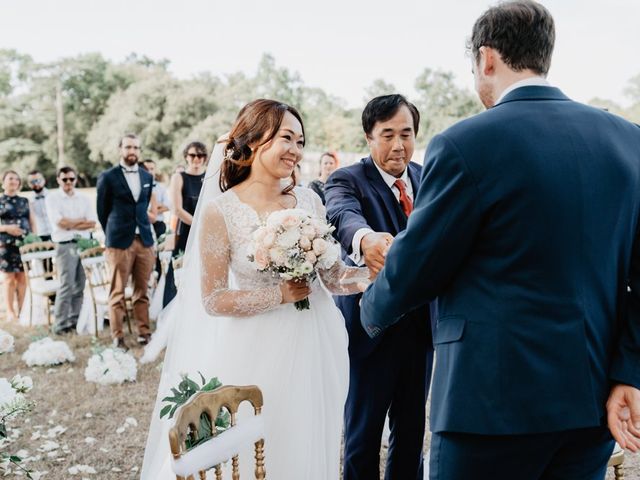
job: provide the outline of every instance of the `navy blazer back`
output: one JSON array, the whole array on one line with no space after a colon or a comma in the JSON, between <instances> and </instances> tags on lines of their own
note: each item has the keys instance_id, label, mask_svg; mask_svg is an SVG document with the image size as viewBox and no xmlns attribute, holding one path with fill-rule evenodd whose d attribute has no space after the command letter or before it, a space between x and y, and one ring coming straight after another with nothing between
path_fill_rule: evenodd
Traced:
<instances>
[{"instance_id":1,"label":"navy blazer back","mask_svg":"<svg viewBox=\"0 0 640 480\"><path fill-rule=\"evenodd\" d=\"M640 205L640 128L600 109L571 101L554 87L522 87L511 92L496 107L459 123L434 138L427 149L421 187L407 230L394 243L376 285L367 292L361 308L375 320L367 328L372 335L385 327L385 319L437 297L439 314L434 339L437 357L432 390L432 430L496 434L537 433L601 425L611 381L640 386L640 317L638 292L627 292L628 280L640 288L640 266L638 232ZM409 284L407 290L392 293L389 286L402 276Z\"/></svg>"},{"instance_id":2,"label":"navy blazer back","mask_svg":"<svg viewBox=\"0 0 640 480\"><path fill-rule=\"evenodd\" d=\"M105 233L107 247L125 249L133 243L137 226L143 244L148 247L153 245L154 241L147 212L150 204L153 181L152 175L143 169L139 168L141 191L137 203L134 199L121 168L120 164L102 173L97 181L97 208L98 218Z\"/></svg>"}]
</instances>

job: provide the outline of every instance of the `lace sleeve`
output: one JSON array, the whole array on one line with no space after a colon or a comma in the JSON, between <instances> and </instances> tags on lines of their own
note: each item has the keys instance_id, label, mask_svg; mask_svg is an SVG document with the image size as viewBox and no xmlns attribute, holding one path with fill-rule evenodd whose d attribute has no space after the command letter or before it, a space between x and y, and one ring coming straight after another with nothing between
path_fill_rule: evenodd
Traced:
<instances>
[{"instance_id":1,"label":"lace sleeve","mask_svg":"<svg viewBox=\"0 0 640 480\"><path fill-rule=\"evenodd\" d=\"M278 306L282 301L281 291L278 285L252 290L235 290L229 289L229 281L230 245L224 216L212 202L203 213L199 239L200 245L202 296L203 305L207 313L214 316L230 316L239 317L255 315L271 310Z\"/></svg>"},{"instance_id":2,"label":"lace sleeve","mask_svg":"<svg viewBox=\"0 0 640 480\"><path fill-rule=\"evenodd\" d=\"M319 270L318 273L325 287L334 295L350 295L360 293L359 283L363 283L367 284L370 282L369 277L371 273L368 267L355 267L347 266L340 257L337 262L329 269ZM312 202L315 215L322 219L326 219L326 210L319 196L313 192L309 191L309 194L313 197Z\"/></svg>"}]
</instances>

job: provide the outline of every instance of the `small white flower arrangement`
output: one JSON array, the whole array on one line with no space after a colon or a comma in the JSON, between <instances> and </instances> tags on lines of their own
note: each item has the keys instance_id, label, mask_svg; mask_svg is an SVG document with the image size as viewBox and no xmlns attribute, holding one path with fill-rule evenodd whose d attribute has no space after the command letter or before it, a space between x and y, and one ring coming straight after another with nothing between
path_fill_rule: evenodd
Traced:
<instances>
[{"instance_id":1,"label":"small white flower arrangement","mask_svg":"<svg viewBox=\"0 0 640 480\"><path fill-rule=\"evenodd\" d=\"M0 355L6 353L13 352L14 348L14 337L9 333L1 329L0 330Z\"/></svg>"},{"instance_id":2,"label":"small white flower arrangement","mask_svg":"<svg viewBox=\"0 0 640 480\"><path fill-rule=\"evenodd\" d=\"M266 220L265 224L259 227L253 234L248 253L249 260L253 262L258 271L267 272L286 280L305 281L311 281L316 277L318 269L329 269L339 260L340 248L330 234L335 229L324 220L310 214L306 211L301 209L284 209L270 214ZM296 309L301 310L310 308L308 297L301 301L295 303Z\"/></svg>"},{"instance_id":3,"label":"small white flower arrangement","mask_svg":"<svg viewBox=\"0 0 640 480\"><path fill-rule=\"evenodd\" d=\"M16 417L20 415L25 414L32 410L34 404L27 400L25 394L33 388L33 383L31 378L26 376L16 375L10 381L6 378L0 378L0 445L7 439L8 435L6 421L11 417ZM25 474L29 477L31 471L21 465L22 459L22 455L12 455L3 450L0 454L0 473L7 475L11 473L11 467L15 468L16 474Z\"/></svg>"},{"instance_id":4,"label":"small white flower arrangement","mask_svg":"<svg viewBox=\"0 0 640 480\"><path fill-rule=\"evenodd\" d=\"M55 341L47 337L31 343L28 348L22 356L23 361L29 366L48 366L61 364L67 362L71 362L75 361L75 356L67 344L63 341Z\"/></svg>"},{"instance_id":5,"label":"small white flower arrangement","mask_svg":"<svg viewBox=\"0 0 640 480\"><path fill-rule=\"evenodd\" d=\"M98 383L102 385L117 384L121 384L127 381L132 382L136 381L137 371L137 364L135 358L131 355L119 349L107 348L98 353L94 354L89 360L84 373L86 381Z\"/></svg>"}]
</instances>

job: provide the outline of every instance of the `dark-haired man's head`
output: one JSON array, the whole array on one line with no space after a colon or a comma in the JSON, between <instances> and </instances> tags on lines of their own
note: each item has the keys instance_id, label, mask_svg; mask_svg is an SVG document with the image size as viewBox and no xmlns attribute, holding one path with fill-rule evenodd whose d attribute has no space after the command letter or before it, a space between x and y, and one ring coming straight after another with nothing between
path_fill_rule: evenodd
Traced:
<instances>
[{"instance_id":1,"label":"dark-haired man's head","mask_svg":"<svg viewBox=\"0 0 640 480\"><path fill-rule=\"evenodd\" d=\"M75 188L77 177L76 171L71 167L67 166L63 166L58 170L57 177L57 182L59 186L64 192L68 194L72 194Z\"/></svg>"},{"instance_id":2,"label":"dark-haired man's head","mask_svg":"<svg viewBox=\"0 0 640 480\"><path fill-rule=\"evenodd\" d=\"M393 94L376 97L367 104L362 114L362 123L365 136L372 158L379 168L392 176L399 177L403 174L406 166L412 158L415 147L415 138L419 128L420 116L416 107L403 96L398 94Z\"/></svg>"},{"instance_id":3,"label":"dark-haired man's head","mask_svg":"<svg viewBox=\"0 0 640 480\"><path fill-rule=\"evenodd\" d=\"M140 157L141 149L141 142L138 136L134 134L129 133L124 135L120 140L119 145L120 155L121 159L126 165L131 166L135 165L138 161Z\"/></svg>"},{"instance_id":4,"label":"dark-haired man's head","mask_svg":"<svg viewBox=\"0 0 640 480\"><path fill-rule=\"evenodd\" d=\"M555 28L552 16L544 6L532 0L515 0L500 4L487 10L474 24L468 46L472 59L476 88L482 102L488 108L493 106L501 92L515 81L534 76L546 77L550 67L555 40Z\"/></svg>"},{"instance_id":5,"label":"dark-haired man's head","mask_svg":"<svg viewBox=\"0 0 640 480\"><path fill-rule=\"evenodd\" d=\"M30 188L36 193L40 193L44 188L46 184L46 180L43 175L39 170L33 170L28 173L27 181Z\"/></svg>"}]
</instances>

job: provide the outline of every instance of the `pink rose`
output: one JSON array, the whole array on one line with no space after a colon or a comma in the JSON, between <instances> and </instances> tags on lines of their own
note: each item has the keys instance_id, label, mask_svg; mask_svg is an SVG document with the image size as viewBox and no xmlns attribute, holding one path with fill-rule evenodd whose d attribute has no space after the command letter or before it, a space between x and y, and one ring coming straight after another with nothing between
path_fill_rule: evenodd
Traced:
<instances>
[{"instance_id":1,"label":"pink rose","mask_svg":"<svg viewBox=\"0 0 640 480\"><path fill-rule=\"evenodd\" d=\"M316 263L317 259L317 258L313 251L309 251L305 253L305 257L306 261L313 265Z\"/></svg>"},{"instance_id":2,"label":"pink rose","mask_svg":"<svg viewBox=\"0 0 640 480\"><path fill-rule=\"evenodd\" d=\"M255 253L254 260L256 265L259 270L263 270L266 269L269 263L268 253L265 249L259 248Z\"/></svg>"},{"instance_id":3,"label":"pink rose","mask_svg":"<svg viewBox=\"0 0 640 480\"><path fill-rule=\"evenodd\" d=\"M316 235L316 230L312 225L308 224L307 224L302 227L301 231L301 235L308 237L310 239L314 238Z\"/></svg>"},{"instance_id":4,"label":"pink rose","mask_svg":"<svg viewBox=\"0 0 640 480\"><path fill-rule=\"evenodd\" d=\"M261 242L262 247L267 249L271 247L275 244L276 240L276 234L270 231L267 231L264 236Z\"/></svg>"},{"instance_id":5,"label":"pink rose","mask_svg":"<svg viewBox=\"0 0 640 480\"><path fill-rule=\"evenodd\" d=\"M312 245L311 241L308 237L304 236L302 236L299 241L300 246L304 251L308 251L312 249Z\"/></svg>"},{"instance_id":6,"label":"pink rose","mask_svg":"<svg viewBox=\"0 0 640 480\"><path fill-rule=\"evenodd\" d=\"M301 222L300 218L294 215L287 215L282 221L282 225L287 229L297 227L299 226Z\"/></svg>"},{"instance_id":7,"label":"pink rose","mask_svg":"<svg viewBox=\"0 0 640 480\"><path fill-rule=\"evenodd\" d=\"M313 252L314 252L316 256L321 255L327 250L327 243L324 239L318 238L313 241Z\"/></svg>"}]
</instances>

